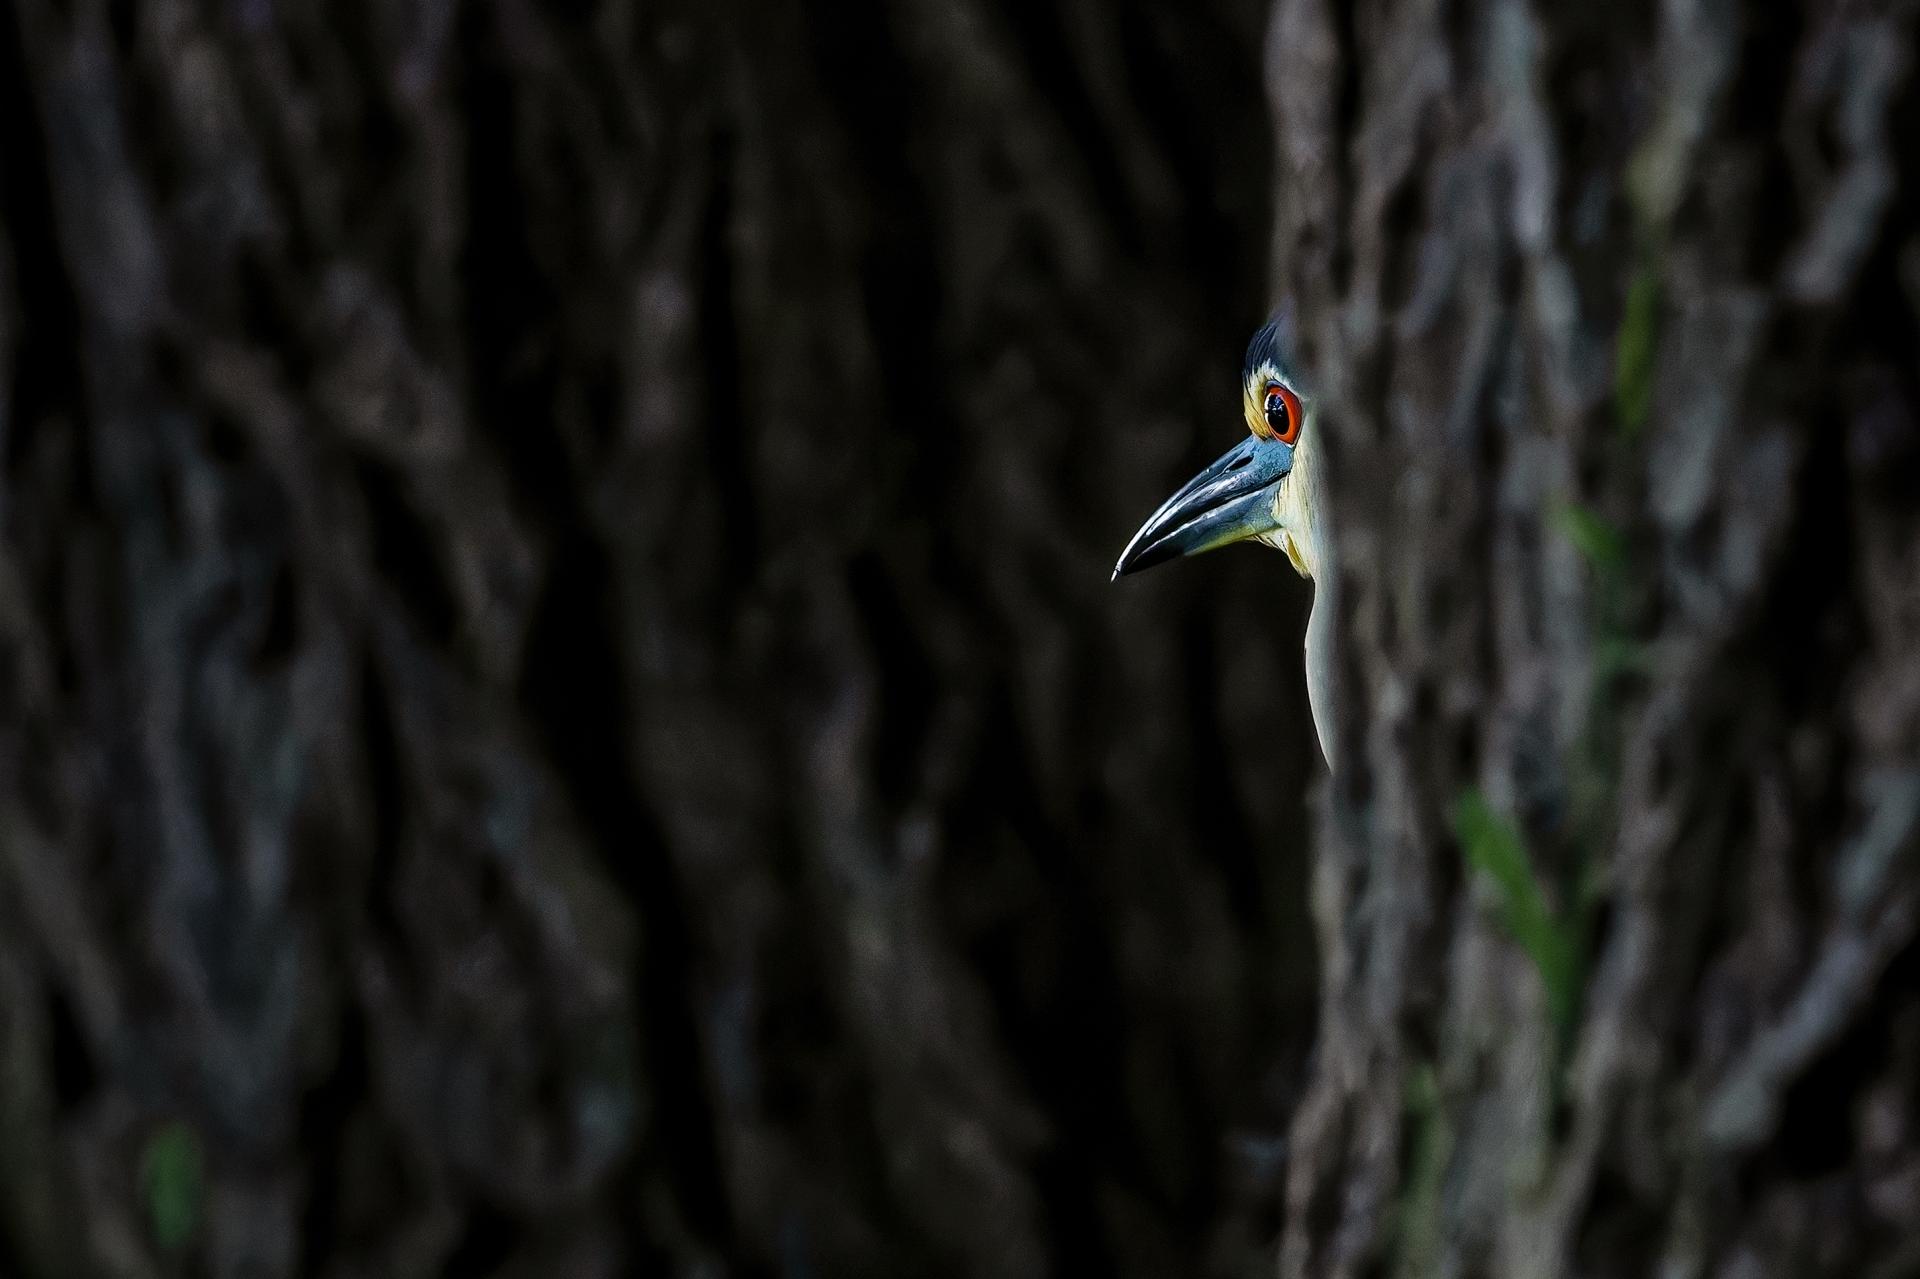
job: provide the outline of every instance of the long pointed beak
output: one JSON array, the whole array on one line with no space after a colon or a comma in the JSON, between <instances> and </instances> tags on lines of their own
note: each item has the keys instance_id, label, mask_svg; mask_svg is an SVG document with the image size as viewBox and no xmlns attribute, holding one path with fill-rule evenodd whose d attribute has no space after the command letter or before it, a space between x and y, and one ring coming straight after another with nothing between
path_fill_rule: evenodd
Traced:
<instances>
[{"instance_id":1,"label":"long pointed beak","mask_svg":"<svg viewBox=\"0 0 1920 1279\"><path fill-rule=\"evenodd\" d=\"M1277 441L1250 436L1184 485L1148 519L1124 549L1113 571L1113 579L1180 557L1194 555L1280 528L1274 513L1276 490L1293 465L1293 446Z\"/></svg>"}]
</instances>

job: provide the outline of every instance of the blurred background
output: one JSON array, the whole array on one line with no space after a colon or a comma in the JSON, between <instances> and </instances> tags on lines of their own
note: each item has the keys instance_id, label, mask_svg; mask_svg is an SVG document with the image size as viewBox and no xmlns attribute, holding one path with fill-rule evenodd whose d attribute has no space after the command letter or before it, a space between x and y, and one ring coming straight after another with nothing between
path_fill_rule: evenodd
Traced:
<instances>
[{"instance_id":1,"label":"blurred background","mask_svg":"<svg viewBox=\"0 0 1920 1279\"><path fill-rule=\"evenodd\" d=\"M1339 4L1324 0L551 0L9 0L0 37L0 1276L1237 1276L1920 1275L1920 516L1920 117L1912 3ZM1238 548L1109 585L1117 551L1162 497L1243 435L1238 379L1245 341L1282 296L1296 303L1338 518L1343 736L1330 783L1305 706L1299 641L1313 589L1273 552Z\"/></svg>"},{"instance_id":2,"label":"blurred background","mask_svg":"<svg viewBox=\"0 0 1920 1279\"><path fill-rule=\"evenodd\" d=\"M1321 766L1304 708L1297 639L1310 589L1269 552L1109 586L1119 548L1174 484L1240 437L1239 356L1269 307L1272 146L1261 82L1264 5L521 4L25 3L0 22L5 201L0 313L8 542L1 572L8 784L0 818L2 1272L32 1274L402 1275L1252 1273L1272 1264L1284 1124L1313 1031L1303 803Z\"/></svg>"}]
</instances>

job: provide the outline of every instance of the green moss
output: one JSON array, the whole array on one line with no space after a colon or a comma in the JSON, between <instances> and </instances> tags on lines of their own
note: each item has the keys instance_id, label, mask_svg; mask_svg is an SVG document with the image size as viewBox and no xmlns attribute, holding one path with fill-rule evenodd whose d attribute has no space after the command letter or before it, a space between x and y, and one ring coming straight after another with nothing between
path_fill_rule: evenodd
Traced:
<instances>
[{"instance_id":1,"label":"green moss","mask_svg":"<svg viewBox=\"0 0 1920 1279\"><path fill-rule=\"evenodd\" d=\"M1469 864L1490 880L1498 896L1501 916L1510 934L1531 959L1542 981L1552 1022L1561 1033L1570 1033L1578 1012L1584 976L1584 960L1577 927L1554 914L1536 876L1524 844L1512 823L1492 810L1478 791L1469 789L1456 803L1453 820L1456 837Z\"/></svg>"},{"instance_id":2,"label":"green moss","mask_svg":"<svg viewBox=\"0 0 1920 1279\"><path fill-rule=\"evenodd\" d=\"M1660 289L1654 254L1645 255L1630 284L1615 346L1615 378L1614 395L1617 420L1621 434L1630 439L1637 436L1647 420L1651 404L1653 376L1659 325Z\"/></svg>"},{"instance_id":3,"label":"green moss","mask_svg":"<svg viewBox=\"0 0 1920 1279\"><path fill-rule=\"evenodd\" d=\"M1610 523L1590 509L1573 504L1564 504L1554 509L1553 520L1598 575L1612 576L1625 566L1627 556L1627 544L1624 535Z\"/></svg>"},{"instance_id":4,"label":"green moss","mask_svg":"<svg viewBox=\"0 0 1920 1279\"><path fill-rule=\"evenodd\" d=\"M1398 1273L1408 1277L1436 1274L1440 1264L1441 1202L1445 1171L1451 1154L1453 1136L1442 1102L1436 1073L1431 1063L1423 1062L1416 1066L1407 1080L1405 1106L1412 1135L1412 1148L1398 1213Z\"/></svg>"},{"instance_id":5,"label":"green moss","mask_svg":"<svg viewBox=\"0 0 1920 1279\"><path fill-rule=\"evenodd\" d=\"M161 1126L147 1141L141 1160L141 1182L153 1237L163 1251L176 1251L188 1243L198 1228L204 1200L204 1172L202 1148L197 1133L185 1123L174 1121Z\"/></svg>"}]
</instances>

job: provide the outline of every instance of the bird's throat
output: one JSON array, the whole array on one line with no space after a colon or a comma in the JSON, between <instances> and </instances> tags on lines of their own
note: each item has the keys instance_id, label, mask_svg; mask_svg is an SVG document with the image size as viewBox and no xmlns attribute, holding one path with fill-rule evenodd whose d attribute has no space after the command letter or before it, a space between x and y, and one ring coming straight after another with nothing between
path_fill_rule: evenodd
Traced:
<instances>
[{"instance_id":1,"label":"bird's throat","mask_svg":"<svg viewBox=\"0 0 1920 1279\"><path fill-rule=\"evenodd\" d=\"M1275 515L1280 525L1279 544L1299 573L1310 579L1317 577L1323 549L1323 534L1319 479L1314 462L1313 422L1309 416L1296 449L1293 466L1276 506Z\"/></svg>"},{"instance_id":2,"label":"bird's throat","mask_svg":"<svg viewBox=\"0 0 1920 1279\"><path fill-rule=\"evenodd\" d=\"M1295 568L1304 577L1312 578L1313 574L1299 543L1290 531L1282 534L1284 551Z\"/></svg>"}]
</instances>

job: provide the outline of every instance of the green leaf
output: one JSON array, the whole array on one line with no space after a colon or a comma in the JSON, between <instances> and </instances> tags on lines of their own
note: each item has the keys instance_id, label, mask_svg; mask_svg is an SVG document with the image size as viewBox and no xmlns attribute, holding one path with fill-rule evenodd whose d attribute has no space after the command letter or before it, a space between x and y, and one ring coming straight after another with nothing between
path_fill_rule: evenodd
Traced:
<instances>
[{"instance_id":1,"label":"green leaf","mask_svg":"<svg viewBox=\"0 0 1920 1279\"><path fill-rule=\"evenodd\" d=\"M1554 511L1555 523L1596 572L1611 573L1623 567L1627 556L1626 539L1614 526L1588 508L1573 504L1563 504Z\"/></svg>"},{"instance_id":2,"label":"green leaf","mask_svg":"<svg viewBox=\"0 0 1920 1279\"><path fill-rule=\"evenodd\" d=\"M1630 438L1638 434L1650 412L1660 304L1659 277L1652 260L1644 260L1630 283L1615 349L1615 406L1620 433Z\"/></svg>"},{"instance_id":3,"label":"green leaf","mask_svg":"<svg viewBox=\"0 0 1920 1279\"><path fill-rule=\"evenodd\" d=\"M1433 1065L1423 1061L1416 1065L1407 1078L1405 1104L1414 1141L1399 1208L1398 1273L1405 1276L1422 1276L1437 1273L1441 1252L1441 1203L1446 1169L1454 1143Z\"/></svg>"},{"instance_id":4,"label":"green leaf","mask_svg":"<svg viewBox=\"0 0 1920 1279\"><path fill-rule=\"evenodd\" d=\"M1494 812L1478 791L1470 789L1461 796L1454 810L1455 834L1470 865L1489 878L1499 899L1502 917L1511 935L1531 959L1542 980L1551 1017L1561 1031L1570 1030L1577 1010L1582 980L1580 948L1573 929L1559 920L1551 909L1535 875L1522 840L1511 822Z\"/></svg>"},{"instance_id":5,"label":"green leaf","mask_svg":"<svg viewBox=\"0 0 1920 1279\"><path fill-rule=\"evenodd\" d=\"M1646 674L1652 667L1651 653L1645 645L1623 637L1613 636L1603 638L1595 645L1594 662L1596 677L1603 679L1611 679L1617 676Z\"/></svg>"},{"instance_id":6,"label":"green leaf","mask_svg":"<svg viewBox=\"0 0 1920 1279\"><path fill-rule=\"evenodd\" d=\"M186 1245L197 1229L204 1199L204 1172L202 1146L195 1131L184 1122L174 1121L161 1126L148 1140L141 1161L141 1179L153 1236L162 1250L175 1251Z\"/></svg>"}]
</instances>

